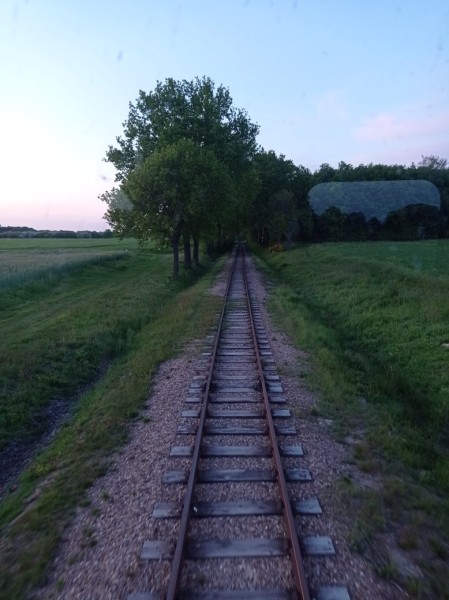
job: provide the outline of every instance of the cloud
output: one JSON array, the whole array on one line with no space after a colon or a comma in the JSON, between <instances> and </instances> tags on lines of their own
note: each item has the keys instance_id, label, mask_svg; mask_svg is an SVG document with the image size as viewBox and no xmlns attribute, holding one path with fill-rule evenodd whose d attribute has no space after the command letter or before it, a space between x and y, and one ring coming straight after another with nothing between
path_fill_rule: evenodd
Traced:
<instances>
[{"instance_id":1,"label":"cloud","mask_svg":"<svg viewBox=\"0 0 449 600\"><path fill-rule=\"evenodd\" d=\"M405 140L409 138L415 138L427 136L432 136L449 133L449 111L445 111L433 116L418 115L413 118L390 113L380 113L367 119L359 126L355 128L353 132L356 139L362 141L374 142L379 141L387 142L393 140Z\"/></svg>"}]
</instances>

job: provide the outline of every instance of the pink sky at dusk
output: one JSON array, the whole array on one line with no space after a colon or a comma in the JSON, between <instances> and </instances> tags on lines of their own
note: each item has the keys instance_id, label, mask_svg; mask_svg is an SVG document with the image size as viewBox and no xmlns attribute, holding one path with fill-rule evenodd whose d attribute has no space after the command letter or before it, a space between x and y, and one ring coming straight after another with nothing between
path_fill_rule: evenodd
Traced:
<instances>
[{"instance_id":1,"label":"pink sky at dusk","mask_svg":"<svg viewBox=\"0 0 449 600\"><path fill-rule=\"evenodd\" d=\"M445 0L431 0L431 5L419 2L379 0L375 3L356 3L352 0L299 2L227 0L168 0L164 3L116 0L113 7L105 0L55 3L51 0L5 0L0 4L0 82L0 224L50 229L104 229L108 226L102 219L106 206L96 197L114 186L114 170L102 161L107 148L122 131L122 122L128 117L128 102L136 100L140 88L150 92L165 77L190 80L203 74L228 87L236 106L247 110L251 119L260 124L259 144L315 171L325 161L335 167L341 160L353 164L376 162L409 165L432 153L449 159L449 46L448 42L449 6Z\"/></svg>"}]
</instances>

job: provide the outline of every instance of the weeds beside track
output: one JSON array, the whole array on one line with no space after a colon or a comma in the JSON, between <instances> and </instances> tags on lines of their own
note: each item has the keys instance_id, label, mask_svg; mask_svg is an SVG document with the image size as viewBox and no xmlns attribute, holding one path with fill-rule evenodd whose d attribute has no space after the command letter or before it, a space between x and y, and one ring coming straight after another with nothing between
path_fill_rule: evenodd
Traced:
<instances>
[{"instance_id":1,"label":"weeds beside track","mask_svg":"<svg viewBox=\"0 0 449 600\"><path fill-rule=\"evenodd\" d=\"M428 578L427 584L411 581L409 590L418 597L428 598L424 593L442 594L447 588L447 573L442 556L449 556L449 506L447 500L449 485L449 372L448 368L449 308L447 300L449 292L448 241L439 240L431 242L326 244L302 247L275 255L262 254L264 269L276 284L273 289L271 307L283 327L301 349L309 351L311 366L309 382L320 391L322 400L315 413L333 417L340 439L358 432L361 441L354 448L354 460L361 469L383 481L383 493L375 493L377 512L361 510L365 515L354 537L355 547L364 547L376 532L394 529L400 544L411 537L420 542L409 549ZM343 481L344 494L351 499L358 497L372 503L372 496ZM383 567L388 576L396 575Z\"/></svg>"}]
</instances>

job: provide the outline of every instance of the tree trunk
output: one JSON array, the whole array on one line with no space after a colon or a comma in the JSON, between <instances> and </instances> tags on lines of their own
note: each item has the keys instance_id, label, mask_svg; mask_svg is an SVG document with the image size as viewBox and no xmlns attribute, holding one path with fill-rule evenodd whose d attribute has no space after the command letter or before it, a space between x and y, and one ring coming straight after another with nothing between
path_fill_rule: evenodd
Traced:
<instances>
[{"instance_id":1,"label":"tree trunk","mask_svg":"<svg viewBox=\"0 0 449 600\"><path fill-rule=\"evenodd\" d=\"M181 234L181 226L177 226L175 230L172 237L173 262L173 279L177 279L179 275L179 245Z\"/></svg>"},{"instance_id":2,"label":"tree trunk","mask_svg":"<svg viewBox=\"0 0 449 600\"><path fill-rule=\"evenodd\" d=\"M194 236L193 241L193 259L194 263L198 268L199 266L199 238Z\"/></svg>"},{"instance_id":3,"label":"tree trunk","mask_svg":"<svg viewBox=\"0 0 449 600\"><path fill-rule=\"evenodd\" d=\"M184 268L188 270L192 270L192 257L191 253L190 236L184 236Z\"/></svg>"}]
</instances>

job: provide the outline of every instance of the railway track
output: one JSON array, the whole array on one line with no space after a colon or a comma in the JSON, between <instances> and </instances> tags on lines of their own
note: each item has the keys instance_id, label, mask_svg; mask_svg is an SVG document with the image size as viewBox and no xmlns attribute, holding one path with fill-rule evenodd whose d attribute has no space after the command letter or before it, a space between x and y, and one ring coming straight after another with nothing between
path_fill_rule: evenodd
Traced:
<instances>
[{"instance_id":1,"label":"railway track","mask_svg":"<svg viewBox=\"0 0 449 600\"><path fill-rule=\"evenodd\" d=\"M162 501L154 506L152 518L177 520L176 539L149 540L143 544L141 559L159 563L171 562L167 575L161 576L158 589L130 594L126 600L169 600L193 598L200 600L283 600L288 599L349 600L346 587L326 587L310 591L303 564L303 556L328 556L336 552L330 538L323 536L302 536L298 528L300 517L315 517L322 512L318 499L305 497L295 491L313 478L311 472L302 466L303 448L287 441L296 433L271 352L256 299L249 289L244 248L240 245L235 251L217 331L211 338L212 345L203 354L205 371L191 382L177 435L193 443L172 446L171 456L187 463L187 468L168 471L163 475L166 486L183 486L184 496L181 502Z\"/></svg>"}]
</instances>

